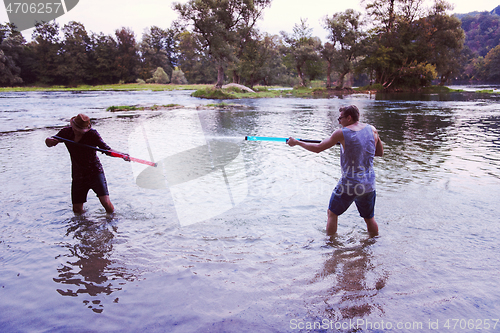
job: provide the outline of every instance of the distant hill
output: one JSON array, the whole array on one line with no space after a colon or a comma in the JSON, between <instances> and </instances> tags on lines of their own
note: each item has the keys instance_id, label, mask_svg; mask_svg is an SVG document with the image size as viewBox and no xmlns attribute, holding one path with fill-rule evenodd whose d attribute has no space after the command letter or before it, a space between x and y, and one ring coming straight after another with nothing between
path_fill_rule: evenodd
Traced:
<instances>
[{"instance_id":1,"label":"distant hill","mask_svg":"<svg viewBox=\"0 0 500 333\"><path fill-rule=\"evenodd\" d=\"M470 16L474 17L478 15L483 13L487 13L487 11L480 12L478 11L473 11L475 12L464 13L460 13L452 14L455 16L460 19L461 19L466 16ZM500 16L500 6L497 6L496 8L489 12L491 14Z\"/></svg>"},{"instance_id":2,"label":"distant hill","mask_svg":"<svg viewBox=\"0 0 500 333\"><path fill-rule=\"evenodd\" d=\"M500 6L498 6L490 12L486 11L480 12L472 12L464 14L455 14L455 16L461 20L463 29L466 35L465 45L475 54L478 56L485 57L488 52L500 44Z\"/></svg>"},{"instance_id":3,"label":"distant hill","mask_svg":"<svg viewBox=\"0 0 500 333\"><path fill-rule=\"evenodd\" d=\"M480 14L482 12L475 11L474 12L464 13L456 13L452 15L462 20L465 17L471 16L469 17L474 17Z\"/></svg>"}]
</instances>

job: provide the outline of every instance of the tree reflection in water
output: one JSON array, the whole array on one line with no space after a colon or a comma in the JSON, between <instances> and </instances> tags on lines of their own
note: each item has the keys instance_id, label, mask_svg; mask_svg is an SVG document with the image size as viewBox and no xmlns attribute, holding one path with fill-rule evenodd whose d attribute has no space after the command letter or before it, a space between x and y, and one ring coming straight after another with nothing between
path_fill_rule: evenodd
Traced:
<instances>
[{"instance_id":1,"label":"tree reflection in water","mask_svg":"<svg viewBox=\"0 0 500 333\"><path fill-rule=\"evenodd\" d=\"M63 296L73 296L88 295L89 299L83 301L84 305L100 314L104 309L103 300L98 296L109 295L122 288L116 285L123 285L123 280L131 281L136 278L127 272L125 268L118 266L116 262L110 258L113 251L113 243L117 229L112 217L107 216L98 221L93 221L84 216L73 217L69 222L66 235L72 237L72 241L59 244L70 252L59 255L56 259L65 258L57 270L59 274L53 281L67 285L64 289L55 289ZM119 302L116 297L113 302Z\"/></svg>"},{"instance_id":2,"label":"tree reflection in water","mask_svg":"<svg viewBox=\"0 0 500 333\"><path fill-rule=\"evenodd\" d=\"M331 320L337 320L358 318L370 315L376 309L383 313L382 305L375 302L374 298L385 285L387 278L387 274L375 272L375 267L371 261L371 248L376 242L376 238L369 238L364 240L360 240L358 245L350 246L346 246L340 241L336 237L332 237L327 245L335 249L331 257L326 260L323 268L315 277L313 282L335 275L335 283L327 293L327 299L324 300L327 305L325 310L326 314Z\"/></svg>"}]
</instances>

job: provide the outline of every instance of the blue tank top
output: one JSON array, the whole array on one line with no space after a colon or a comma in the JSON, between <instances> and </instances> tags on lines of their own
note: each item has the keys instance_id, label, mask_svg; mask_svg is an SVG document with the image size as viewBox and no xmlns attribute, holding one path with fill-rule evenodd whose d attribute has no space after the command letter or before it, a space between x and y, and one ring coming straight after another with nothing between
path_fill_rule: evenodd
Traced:
<instances>
[{"instance_id":1,"label":"blue tank top","mask_svg":"<svg viewBox=\"0 0 500 333\"><path fill-rule=\"evenodd\" d=\"M371 192L375 190L375 175L373 167L373 161L375 153L375 142L372 127L367 124L363 129L356 131L346 128L342 129L345 142L345 147L341 146L341 163L342 175L335 190L337 194L346 193L350 195L360 195Z\"/></svg>"}]
</instances>

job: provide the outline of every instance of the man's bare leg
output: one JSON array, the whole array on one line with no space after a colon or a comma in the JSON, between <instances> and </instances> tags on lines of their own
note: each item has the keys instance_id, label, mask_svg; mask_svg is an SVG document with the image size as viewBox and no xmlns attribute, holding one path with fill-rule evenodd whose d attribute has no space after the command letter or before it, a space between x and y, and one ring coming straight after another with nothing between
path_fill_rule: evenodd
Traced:
<instances>
[{"instance_id":1,"label":"man's bare leg","mask_svg":"<svg viewBox=\"0 0 500 333\"><path fill-rule=\"evenodd\" d=\"M110 214L114 212L114 207L110 200L109 195L104 195L106 196L102 196L98 197L103 207L105 208L106 212Z\"/></svg>"},{"instance_id":2,"label":"man's bare leg","mask_svg":"<svg viewBox=\"0 0 500 333\"><path fill-rule=\"evenodd\" d=\"M328 218L327 222L326 231L327 235L335 235L337 231L338 220L338 216L328 209L327 212Z\"/></svg>"},{"instance_id":3,"label":"man's bare leg","mask_svg":"<svg viewBox=\"0 0 500 333\"><path fill-rule=\"evenodd\" d=\"M368 232L372 237L378 235L378 225L376 222L374 217L370 218L364 218L365 221L367 226L367 230Z\"/></svg>"},{"instance_id":4,"label":"man's bare leg","mask_svg":"<svg viewBox=\"0 0 500 333\"><path fill-rule=\"evenodd\" d=\"M75 203L77 204L73 204L73 212L76 214L83 214L84 211L83 208L84 203Z\"/></svg>"}]
</instances>

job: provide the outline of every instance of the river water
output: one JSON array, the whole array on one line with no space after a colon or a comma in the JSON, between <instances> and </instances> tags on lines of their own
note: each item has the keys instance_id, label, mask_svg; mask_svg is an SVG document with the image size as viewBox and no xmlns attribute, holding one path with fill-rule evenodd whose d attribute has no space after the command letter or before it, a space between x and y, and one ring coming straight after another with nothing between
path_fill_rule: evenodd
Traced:
<instances>
[{"instance_id":1,"label":"river water","mask_svg":"<svg viewBox=\"0 0 500 333\"><path fill-rule=\"evenodd\" d=\"M499 228L500 166L500 95L469 92L440 95L356 95L327 99L275 98L236 101L242 106L225 110L199 107L214 102L192 98L189 91L147 92L56 92L0 93L0 332L290 332L429 332L500 331ZM338 146L317 155L282 143L243 141L245 135L324 139L337 127L338 107L355 103L361 111L361 120L376 126L384 143L385 155L374 162L377 179L376 217L381 234L371 239L354 205L340 218L337 237L325 236L327 202L340 174ZM47 149L43 139L56 133L76 113L87 113L93 120L93 126L113 149L160 163L155 169L100 154L116 213L108 217L91 192L83 216L73 215L70 200L70 159L63 144ZM158 105L175 103L184 106L167 110L107 112L110 105ZM221 167L215 172L194 168L200 155ZM173 181L167 172L185 176ZM201 146L210 152L196 153ZM181 169L167 169L177 163Z\"/></svg>"}]
</instances>

